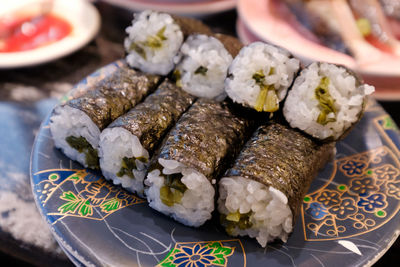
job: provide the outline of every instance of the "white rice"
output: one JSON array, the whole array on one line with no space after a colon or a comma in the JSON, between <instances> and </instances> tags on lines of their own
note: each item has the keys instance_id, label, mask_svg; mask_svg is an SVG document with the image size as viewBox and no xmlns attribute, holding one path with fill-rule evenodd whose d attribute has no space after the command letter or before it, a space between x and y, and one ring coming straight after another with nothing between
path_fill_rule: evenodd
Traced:
<instances>
[{"instance_id":1,"label":"white rice","mask_svg":"<svg viewBox=\"0 0 400 267\"><path fill-rule=\"evenodd\" d=\"M123 43L128 54L126 58L129 65L147 73L164 75L168 74L174 67L177 60L176 57L183 41L183 34L180 28L169 14L155 12L148 10L146 10L138 14L136 14L131 26L126 29L128 36ZM162 47L155 49L142 44L146 42L148 37L155 36L164 27L166 27L164 33L166 40L162 40ZM146 55L146 59L144 58L134 50L130 50L132 43L140 46L144 51Z\"/></svg>"},{"instance_id":2,"label":"white rice","mask_svg":"<svg viewBox=\"0 0 400 267\"><path fill-rule=\"evenodd\" d=\"M100 167L105 178L113 181L115 185L121 184L121 186L129 191L137 194L142 197L144 196L143 187L143 183L148 165L149 164L144 163L139 160L135 160L137 169L132 171L134 178L132 178L126 174L120 177L116 176L121 168L121 162L124 157L131 158L135 157L136 158L143 157L148 161L149 155L146 149L142 146L138 137L122 127L114 127L112 128L107 128L101 133L99 147Z\"/></svg>"},{"instance_id":3,"label":"white rice","mask_svg":"<svg viewBox=\"0 0 400 267\"><path fill-rule=\"evenodd\" d=\"M266 75L265 80L266 84L270 85L274 85L279 101L283 100L286 95L288 88L291 84L295 75L299 69L300 65L299 59L291 58L289 52L280 48L260 42L255 42L239 50L239 54L235 58L229 68L229 73L228 77L225 81L225 90L229 97L234 101L243 104L247 106L254 107L261 90L260 87L253 78L253 75L261 70ZM275 70L273 74L269 75L271 68Z\"/></svg>"},{"instance_id":4,"label":"white rice","mask_svg":"<svg viewBox=\"0 0 400 267\"><path fill-rule=\"evenodd\" d=\"M219 183L219 190L218 209L221 214L227 215L239 211L242 215L251 212L249 219L252 224L250 228L242 230L236 227L231 234L242 236L249 236L256 239L263 248L269 242L279 238L285 242L287 241L288 234L292 232L292 213L288 203L288 199L282 192L272 187L268 187L258 182L240 177L224 177Z\"/></svg>"},{"instance_id":5,"label":"white rice","mask_svg":"<svg viewBox=\"0 0 400 267\"><path fill-rule=\"evenodd\" d=\"M336 140L359 119L364 106L365 96L371 94L374 90L374 86L366 85L356 86L356 78L344 68L333 64L323 63L313 63L302 71L300 76L296 79L292 88L289 93L284 105L283 112L286 119L292 127L298 128L315 137L321 139L332 137ZM331 118L336 118L336 121L323 125L317 122L318 117L321 112L319 102L316 98L315 91L323 77L328 77L330 81L328 88L330 94L334 101L334 105L336 109L336 115L332 112L326 117Z\"/></svg>"},{"instance_id":6,"label":"white rice","mask_svg":"<svg viewBox=\"0 0 400 267\"><path fill-rule=\"evenodd\" d=\"M154 170L149 173L145 181L146 186L150 186L145 191L150 207L163 213L186 225L197 227L201 225L206 221L211 218L211 214L214 209L214 200L215 190L207 178L202 174L193 169L189 168L182 164L174 160L169 160L159 159L159 163L163 168L162 173L166 175L170 174L179 173L183 175L181 182L186 185L187 189L182 198L180 204L175 204L170 207L163 203L160 198L160 190L164 183L164 179L160 174L160 170Z\"/></svg>"},{"instance_id":7,"label":"white rice","mask_svg":"<svg viewBox=\"0 0 400 267\"><path fill-rule=\"evenodd\" d=\"M224 82L227 75L227 70L233 59L222 43L217 39L213 37L205 35L191 35L182 46L180 51L183 57L177 68L180 72L181 78L182 89L193 95L200 97L222 100L226 97L224 90ZM206 73L203 75L195 72L200 67L207 69Z\"/></svg>"},{"instance_id":8,"label":"white rice","mask_svg":"<svg viewBox=\"0 0 400 267\"><path fill-rule=\"evenodd\" d=\"M98 149L100 130L84 111L65 105L63 106L58 106L54 111L54 113L50 119L50 128L54 141L55 146L63 151L66 156L73 160L75 160L82 164L83 166L88 167L85 154L81 153L74 149L66 142L66 138L70 136L79 137L83 137L91 144L94 149Z\"/></svg>"}]
</instances>

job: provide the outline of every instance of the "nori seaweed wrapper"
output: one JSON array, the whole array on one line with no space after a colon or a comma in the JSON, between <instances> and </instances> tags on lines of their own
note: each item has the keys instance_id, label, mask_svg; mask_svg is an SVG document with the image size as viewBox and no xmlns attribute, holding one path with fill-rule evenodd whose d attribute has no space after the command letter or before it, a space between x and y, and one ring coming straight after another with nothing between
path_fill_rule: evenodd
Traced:
<instances>
[{"instance_id":1,"label":"nori seaweed wrapper","mask_svg":"<svg viewBox=\"0 0 400 267\"><path fill-rule=\"evenodd\" d=\"M233 166L227 171L224 177L235 177L239 176L248 179L254 180L267 186L271 186L285 194L288 199L288 203L293 213L293 222L298 214L303 198L307 192L312 181L322 167L331 159L335 143L321 143L303 134L299 131L283 125L273 122L259 127L244 147L234 162Z\"/></svg>"},{"instance_id":2,"label":"nori seaweed wrapper","mask_svg":"<svg viewBox=\"0 0 400 267\"><path fill-rule=\"evenodd\" d=\"M204 175L210 180L219 177L226 169L240 150L254 129L255 121L246 116L239 111L234 109L235 105L229 102L219 102L209 99L199 99L180 119L170 132L164 141L157 154L153 158L150 170L157 168L158 159L175 160L187 166L196 170Z\"/></svg>"},{"instance_id":3,"label":"nori seaweed wrapper","mask_svg":"<svg viewBox=\"0 0 400 267\"><path fill-rule=\"evenodd\" d=\"M224 46L226 50L230 53L233 58L235 58L243 46L244 46L242 42L238 39L232 36L219 33L215 34L214 33L213 37L217 38Z\"/></svg>"},{"instance_id":4,"label":"nori seaweed wrapper","mask_svg":"<svg viewBox=\"0 0 400 267\"><path fill-rule=\"evenodd\" d=\"M176 122L179 118L193 103L196 98L182 90L172 82L166 79L153 94L149 95L146 99L128 112L120 117L110 124L108 128L121 127L129 131L138 137L143 147L151 154L156 146L162 141L162 138L167 132Z\"/></svg>"},{"instance_id":5,"label":"nori seaweed wrapper","mask_svg":"<svg viewBox=\"0 0 400 267\"><path fill-rule=\"evenodd\" d=\"M100 82L91 91L90 89L84 94L76 98L69 101L65 104L85 112L101 131L117 118L128 111L138 103L142 101L145 97L155 89L160 80L160 76L145 74L126 67L122 67L112 74Z\"/></svg>"},{"instance_id":6,"label":"nori seaweed wrapper","mask_svg":"<svg viewBox=\"0 0 400 267\"><path fill-rule=\"evenodd\" d=\"M180 27L185 39L190 35L193 34L202 34L211 35L213 34L211 29L206 25L199 20L191 18L174 15L171 14L171 16L174 20L175 23L180 26Z\"/></svg>"}]
</instances>

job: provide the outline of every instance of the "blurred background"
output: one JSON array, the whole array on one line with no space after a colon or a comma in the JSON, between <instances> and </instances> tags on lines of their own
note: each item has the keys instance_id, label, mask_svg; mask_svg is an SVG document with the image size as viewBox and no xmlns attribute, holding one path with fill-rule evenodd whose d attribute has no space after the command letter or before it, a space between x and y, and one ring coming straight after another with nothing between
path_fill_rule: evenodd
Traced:
<instances>
[{"instance_id":1,"label":"blurred background","mask_svg":"<svg viewBox=\"0 0 400 267\"><path fill-rule=\"evenodd\" d=\"M94 1L72 0L20 0L16 1L0 0L0 135L0 256L0 262L20 266L73 266L54 240L50 231L36 208L31 190L29 174L30 154L35 135L42 121L58 101L79 81L97 69L124 56L123 41L126 27L131 23L133 10L153 9L196 17L208 25L216 32L227 33L238 37L245 43L260 40L286 48L306 64L312 61L326 61L344 65L354 70L367 82L377 87L374 96L399 126L400 115L400 0L238 0L114 0ZM400 259L400 243L398 240L374 266L387 266Z\"/></svg>"}]
</instances>

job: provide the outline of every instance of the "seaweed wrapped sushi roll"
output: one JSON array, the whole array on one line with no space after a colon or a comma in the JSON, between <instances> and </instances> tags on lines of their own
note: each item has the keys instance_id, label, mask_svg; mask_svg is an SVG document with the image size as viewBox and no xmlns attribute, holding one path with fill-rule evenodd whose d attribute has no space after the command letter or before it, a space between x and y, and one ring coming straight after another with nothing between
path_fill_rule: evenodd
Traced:
<instances>
[{"instance_id":1,"label":"seaweed wrapped sushi roll","mask_svg":"<svg viewBox=\"0 0 400 267\"><path fill-rule=\"evenodd\" d=\"M323 140L337 140L343 137L346 132L361 118L366 100L366 96L370 94L374 91L374 87L361 83L360 79L351 71L342 66L326 63L319 63L315 62L304 69L296 79L288 95L283 108L283 113L286 119L292 127L300 129L316 138Z\"/></svg>"},{"instance_id":2,"label":"seaweed wrapped sushi roll","mask_svg":"<svg viewBox=\"0 0 400 267\"><path fill-rule=\"evenodd\" d=\"M234 59L228 70L228 76L225 81L225 90L228 95L233 101L254 109L258 111L274 112L279 109L279 103L285 98L287 91L291 84L300 67L300 63L298 59L292 57L288 51L277 47L260 42L255 42L241 49L239 53Z\"/></svg>"},{"instance_id":3,"label":"seaweed wrapped sushi roll","mask_svg":"<svg viewBox=\"0 0 400 267\"><path fill-rule=\"evenodd\" d=\"M111 180L116 184L120 184L129 191L138 193L138 195L143 196L143 181L149 164L149 160L155 149L169 129L174 125L179 118L192 104L195 98L182 90L173 83L166 79L153 94L149 95L145 100L114 121L101 133L100 138L99 150L100 158L100 166L104 177Z\"/></svg>"},{"instance_id":4,"label":"seaweed wrapped sushi roll","mask_svg":"<svg viewBox=\"0 0 400 267\"><path fill-rule=\"evenodd\" d=\"M225 228L228 234L235 236L249 236L256 239L264 248L268 242L278 238L286 242L288 234L292 232L294 221L299 212L303 198L318 170L324 166L334 153L334 143L321 144L299 131L277 123L270 123L259 127L234 161L233 165L219 182L219 190L218 209L220 213L221 223Z\"/></svg>"},{"instance_id":5,"label":"seaweed wrapped sushi roll","mask_svg":"<svg viewBox=\"0 0 400 267\"><path fill-rule=\"evenodd\" d=\"M231 103L205 99L200 99L183 115L165 139L157 154L153 157L145 183L145 191L150 207L172 217L176 220L186 225L198 227L211 218L211 214L214 209L215 186L217 179L225 170L238 152L253 129L253 122L233 110Z\"/></svg>"},{"instance_id":6,"label":"seaweed wrapped sushi roll","mask_svg":"<svg viewBox=\"0 0 400 267\"><path fill-rule=\"evenodd\" d=\"M199 21L193 19L174 16L164 13L157 12L149 10L144 11L136 14L132 23L126 30L128 35L124 42L125 49L127 53L126 59L130 66L145 72L155 74L165 75L172 71L177 61L179 61L178 52L184 40L189 34L200 33L211 34L211 30Z\"/></svg>"},{"instance_id":7,"label":"seaweed wrapped sushi roll","mask_svg":"<svg viewBox=\"0 0 400 267\"><path fill-rule=\"evenodd\" d=\"M159 76L143 74L124 66L115 71L115 72L90 88L81 95L60 106L56 107L50 119L50 128L54 141L56 147L61 149L70 159L77 161L86 167L97 169L99 168L98 151L99 138L101 131L107 127L111 122L129 110L143 99L156 88L160 79Z\"/></svg>"},{"instance_id":8,"label":"seaweed wrapped sushi roll","mask_svg":"<svg viewBox=\"0 0 400 267\"><path fill-rule=\"evenodd\" d=\"M218 34L211 36L199 34L189 36L182 46L180 50L182 57L181 61L175 69L174 74L177 79L177 83L184 90L195 96L214 99L222 101L226 96L224 89L224 82L227 75L227 70L233 59L237 54L242 46L239 40L229 36Z\"/></svg>"}]
</instances>

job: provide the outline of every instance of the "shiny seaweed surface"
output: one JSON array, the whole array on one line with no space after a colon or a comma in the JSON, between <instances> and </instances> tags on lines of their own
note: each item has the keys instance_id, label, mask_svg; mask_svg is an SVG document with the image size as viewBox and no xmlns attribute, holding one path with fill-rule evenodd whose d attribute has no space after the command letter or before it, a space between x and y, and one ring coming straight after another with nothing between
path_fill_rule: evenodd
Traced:
<instances>
[{"instance_id":1,"label":"shiny seaweed surface","mask_svg":"<svg viewBox=\"0 0 400 267\"><path fill-rule=\"evenodd\" d=\"M128 112L117 119L109 125L109 128L118 127L122 127L138 137L143 147L151 154L156 146L160 143L166 133L176 122L185 111L191 106L195 99L194 97L183 91L167 79L159 87L155 92L147 97L144 102L139 104Z\"/></svg>"},{"instance_id":2,"label":"shiny seaweed surface","mask_svg":"<svg viewBox=\"0 0 400 267\"><path fill-rule=\"evenodd\" d=\"M171 131L164 141L158 153L154 158L154 163L151 165L156 165L157 159L175 160L185 165L198 171L210 179L216 178L225 170L227 166L239 152L247 137L251 134L255 122L246 116L243 116L234 111L233 104L226 102L217 102L213 100L200 99L183 115Z\"/></svg>"},{"instance_id":3,"label":"shiny seaweed surface","mask_svg":"<svg viewBox=\"0 0 400 267\"><path fill-rule=\"evenodd\" d=\"M289 205L294 215L293 218L297 216L302 199L318 170L325 165L330 158L335 143L320 143L296 130L277 123L271 122L258 128L251 138L246 144L232 166L225 175L227 177L239 176L257 181L267 186L271 186L281 191L288 197Z\"/></svg>"},{"instance_id":4,"label":"shiny seaweed surface","mask_svg":"<svg viewBox=\"0 0 400 267\"><path fill-rule=\"evenodd\" d=\"M145 74L125 67L119 69L116 72L100 82L90 89L83 95L77 98L70 100L65 104L75 108L81 110L87 114L100 130L102 130L113 121L144 99L147 95L153 91L159 82L160 78L159 76Z\"/></svg>"}]
</instances>

